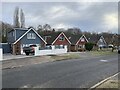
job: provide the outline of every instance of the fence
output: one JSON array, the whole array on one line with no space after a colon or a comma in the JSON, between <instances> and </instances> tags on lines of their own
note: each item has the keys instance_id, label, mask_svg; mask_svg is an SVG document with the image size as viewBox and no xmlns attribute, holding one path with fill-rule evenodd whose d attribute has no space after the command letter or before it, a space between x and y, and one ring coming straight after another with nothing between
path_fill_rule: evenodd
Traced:
<instances>
[{"instance_id":1,"label":"fence","mask_svg":"<svg viewBox=\"0 0 120 90\"><path fill-rule=\"evenodd\" d=\"M11 53L11 45L7 43L0 43L0 46L3 50L3 54L7 53Z\"/></svg>"},{"instance_id":2,"label":"fence","mask_svg":"<svg viewBox=\"0 0 120 90\"><path fill-rule=\"evenodd\" d=\"M67 46L65 46L62 48L57 49L59 48L55 48L55 46L51 46L51 49L47 49L39 50L39 47L36 47L35 50L35 56L46 55L53 55L60 54L67 53Z\"/></svg>"}]
</instances>

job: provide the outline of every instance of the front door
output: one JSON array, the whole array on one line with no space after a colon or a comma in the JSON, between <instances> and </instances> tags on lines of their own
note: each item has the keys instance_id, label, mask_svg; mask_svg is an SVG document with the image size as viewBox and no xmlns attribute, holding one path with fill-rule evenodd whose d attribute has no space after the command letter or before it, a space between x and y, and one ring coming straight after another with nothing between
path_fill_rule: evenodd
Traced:
<instances>
[{"instance_id":1,"label":"front door","mask_svg":"<svg viewBox=\"0 0 120 90\"><path fill-rule=\"evenodd\" d=\"M21 51L20 42L19 42L15 44L15 53L16 55L20 55L21 53Z\"/></svg>"}]
</instances>

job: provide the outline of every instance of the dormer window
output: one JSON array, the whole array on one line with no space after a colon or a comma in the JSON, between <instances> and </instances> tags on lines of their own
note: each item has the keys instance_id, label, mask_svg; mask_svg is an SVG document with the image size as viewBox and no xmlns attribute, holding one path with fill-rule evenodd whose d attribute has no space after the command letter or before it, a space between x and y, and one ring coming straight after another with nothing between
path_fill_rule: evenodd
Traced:
<instances>
[{"instance_id":1,"label":"dormer window","mask_svg":"<svg viewBox=\"0 0 120 90\"><path fill-rule=\"evenodd\" d=\"M64 41L66 39L62 36L60 36L59 39L59 41Z\"/></svg>"},{"instance_id":2,"label":"dormer window","mask_svg":"<svg viewBox=\"0 0 120 90\"><path fill-rule=\"evenodd\" d=\"M28 33L27 35L27 39L36 39L36 34L34 33Z\"/></svg>"},{"instance_id":3,"label":"dormer window","mask_svg":"<svg viewBox=\"0 0 120 90\"><path fill-rule=\"evenodd\" d=\"M82 37L81 42L84 42L86 40L83 38Z\"/></svg>"}]
</instances>

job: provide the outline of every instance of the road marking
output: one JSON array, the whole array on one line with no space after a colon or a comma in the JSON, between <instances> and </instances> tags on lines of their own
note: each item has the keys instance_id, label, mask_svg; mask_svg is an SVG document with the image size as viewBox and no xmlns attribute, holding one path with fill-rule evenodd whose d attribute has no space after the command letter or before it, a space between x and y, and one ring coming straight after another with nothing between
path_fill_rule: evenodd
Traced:
<instances>
[{"instance_id":1,"label":"road marking","mask_svg":"<svg viewBox=\"0 0 120 90\"><path fill-rule=\"evenodd\" d=\"M102 62L108 62L108 60L99 60Z\"/></svg>"},{"instance_id":2,"label":"road marking","mask_svg":"<svg viewBox=\"0 0 120 90\"><path fill-rule=\"evenodd\" d=\"M117 73L103 80L91 87L89 87L91 88L87 90L90 90L94 89L103 83L116 76L119 74L120 74L120 72Z\"/></svg>"}]
</instances>

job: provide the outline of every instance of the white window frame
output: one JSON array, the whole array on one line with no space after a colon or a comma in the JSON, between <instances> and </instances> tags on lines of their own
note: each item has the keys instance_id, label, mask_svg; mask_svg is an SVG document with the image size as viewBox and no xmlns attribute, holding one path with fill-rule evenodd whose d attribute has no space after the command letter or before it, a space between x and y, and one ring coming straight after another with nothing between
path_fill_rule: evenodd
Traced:
<instances>
[{"instance_id":1,"label":"white window frame","mask_svg":"<svg viewBox=\"0 0 120 90\"><path fill-rule=\"evenodd\" d=\"M31 33L31 39L36 39L36 34L35 33Z\"/></svg>"},{"instance_id":2,"label":"white window frame","mask_svg":"<svg viewBox=\"0 0 120 90\"><path fill-rule=\"evenodd\" d=\"M60 36L59 39L59 41L64 41L65 39L65 37L64 36Z\"/></svg>"},{"instance_id":3,"label":"white window frame","mask_svg":"<svg viewBox=\"0 0 120 90\"><path fill-rule=\"evenodd\" d=\"M81 42L85 42L85 39L83 38L82 37Z\"/></svg>"},{"instance_id":4,"label":"white window frame","mask_svg":"<svg viewBox=\"0 0 120 90\"><path fill-rule=\"evenodd\" d=\"M27 35L27 39L36 39L36 34L34 33L28 33Z\"/></svg>"}]
</instances>

